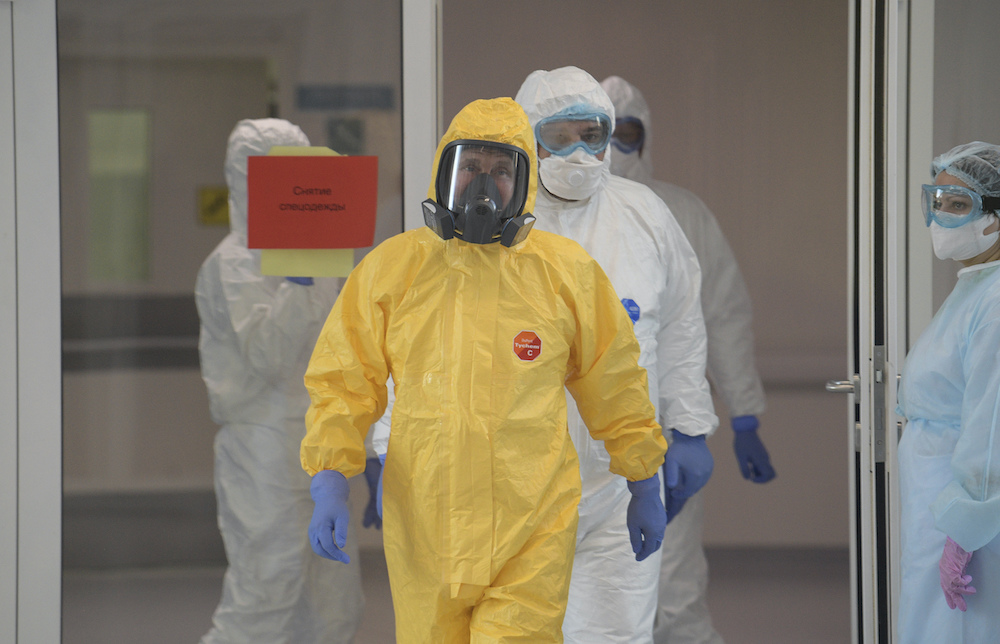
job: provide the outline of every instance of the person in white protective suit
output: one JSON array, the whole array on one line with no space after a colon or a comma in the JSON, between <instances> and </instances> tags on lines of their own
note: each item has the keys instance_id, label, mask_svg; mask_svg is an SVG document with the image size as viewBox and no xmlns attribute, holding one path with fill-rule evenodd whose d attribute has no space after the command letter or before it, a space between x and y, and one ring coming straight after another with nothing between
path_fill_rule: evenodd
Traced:
<instances>
[{"instance_id":1,"label":"person in white protective suit","mask_svg":"<svg viewBox=\"0 0 1000 644\"><path fill-rule=\"evenodd\" d=\"M671 444L666 456L664 481L672 494L684 499L698 491L711 474L712 460L704 439L717 425L706 377L706 337L700 302L700 272L695 254L669 210L646 186L613 175L610 170L612 156L608 145L615 120L615 107L592 75L572 66L549 71L535 71L525 79L515 99L526 110L538 142L540 182L536 204L537 228L565 236L581 244L604 268L630 316L641 348L641 365L647 369L651 397ZM601 443L591 440L578 413L571 404L570 431L580 457L583 488L569 603L563 629L566 642L649 642L655 614L659 554L637 564L623 540L623 519L629 498L627 488L608 471L608 454Z\"/></svg>"},{"instance_id":2,"label":"person in white protective suit","mask_svg":"<svg viewBox=\"0 0 1000 644\"><path fill-rule=\"evenodd\" d=\"M341 279L264 277L260 270L260 251L247 249L247 157L267 154L272 146L309 146L307 137L297 126L280 119L240 120L229 137L224 173L228 184L231 231L204 262L198 274L195 293L201 324L199 349L203 376L208 390L212 418L220 427L215 440L215 481L219 524L228 561L220 602L214 614L212 628L201 640L204 644L291 643L352 643L364 610L358 563L343 566L314 556L305 533L314 507L309 493L310 479L299 465L299 445L305 434L304 416L310 401L302 379L321 327L336 299Z\"/></svg>"},{"instance_id":3,"label":"person in white protective suit","mask_svg":"<svg viewBox=\"0 0 1000 644\"><path fill-rule=\"evenodd\" d=\"M768 453L758 434L759 416L765 409L764 389L755 366L752 309L749 294L733 253L713 214L700 198L684 188L653 178L652 155L652 131L650 109L640 91L622 78L613 75L600 83L615 105L616 125L612 140L611 173L648 185L667 205L695 250L702 272L701 299L708 339L708 374L715 391L722 399L730 415L735 455L743 478L758 483L765 483L776 477ZM708 566L701 543L704 511L703 494L698 494L689 500L667 529L668 538L663 547L658 609L654 637L656 644L719 644L723 641L712 625L707 605Z\"/></svg>"},{"instance_id":4,"label":"person in white protective suit","mask_svg":"<svg viewBox=\"0 0 1000 644\"><path fill-rule=\"evenodd\" d=\"M922 186L922 203L936 256L956 260L964 266L958 273L958 283L909 352L903 369L897 412L908 420L898 447L901 506L901 589L899 615L900 641L904 644L962 644L996 642L1000 636L1000 477L1000 364L997 359L1000 333L1000 146L977 141L959 146L932 161L933 184Z\"/></svg>"}]
</instances>

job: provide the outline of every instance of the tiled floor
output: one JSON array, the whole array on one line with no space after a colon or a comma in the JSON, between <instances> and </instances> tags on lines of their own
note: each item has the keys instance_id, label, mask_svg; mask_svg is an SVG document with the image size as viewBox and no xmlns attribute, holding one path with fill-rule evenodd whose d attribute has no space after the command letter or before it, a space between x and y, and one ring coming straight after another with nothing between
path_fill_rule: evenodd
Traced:
<instances>
[{"instance_id":1,"label":"tiled floor","mask_svg":"<svg viewBox=\"0 0 1000 644\"><path fill-rule=\"evenodd\" d=\"M761 551L713 550L708 553L711 570L709 601L715 625L728 644L844 644L850 641L850 617L848 560L846 551ZM196 643L207 630L219 595L223 570L216 567L201 568L110 571L66 571L63 582L63 644L107 644L112 643L173 644ZM365 550L361 558L367 607L357 644L380 644L393 642L392 609L384 560L378 550Z\"/></svg>"}]
</instances>

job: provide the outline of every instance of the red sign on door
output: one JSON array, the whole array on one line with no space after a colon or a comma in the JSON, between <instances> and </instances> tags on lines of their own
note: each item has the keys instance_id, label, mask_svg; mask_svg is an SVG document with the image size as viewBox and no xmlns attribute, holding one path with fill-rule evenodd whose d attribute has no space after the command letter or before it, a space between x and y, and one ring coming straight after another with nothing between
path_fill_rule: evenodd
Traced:
<instances>
[{"instance_id":1,"label":"red sign on door","mask_svg":"<svg viewBox=\"0 0 1000 644\"><path fill-rule=\"evenodd\" d=\"M248 247L258 249L333 249L362 248L373 245L377 200L377 156L253 156L248 158Z\"/></svg>"},{"instance_id":2,"label":"red sign on door","mask_svg":"<svg viewBox=\"0 0 1000 644\"><path fill-rule=\"evenodd\" d=\"M523 361L533 361L540 355L541 349L541 340L535 332L531 331L522 331L516 335L513 341L513 352Z\"/></svg>"}]
</instances>

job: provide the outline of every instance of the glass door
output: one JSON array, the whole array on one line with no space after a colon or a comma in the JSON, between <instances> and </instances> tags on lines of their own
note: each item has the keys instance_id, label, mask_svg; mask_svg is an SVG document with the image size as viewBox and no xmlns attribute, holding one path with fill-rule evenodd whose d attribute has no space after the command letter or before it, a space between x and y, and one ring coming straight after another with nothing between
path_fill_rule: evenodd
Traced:
<instances>
[{"instance_id":1,"label":"glass door","mask_svg":"<svg viewBox=\"0 0 1000 644\"><path fill-rule=\"evenodd\" d=\"M199 321L193 294L198 267L229 231L224 162L228 135L241 118L279 117L300 126L313 145L329 147L342 154L377 156L379 173L375 244L404 229L405 150L422 171L434 153L436 102L436 2L294 0L290 2L238 1L61 0L58 5L59 110L61 190L63 448L63 642L81 641L81 625L105 621L109 639L133 640L143 619L117 620L114 591L88 594L85 589L113 577L113 571L224 564L213 486L213 442L217 429L210 416L198 355ZM377 544L381 534L361 527L352 528L363 546ZM205 613L209 617L219 599L218 591L206 600ZM191 629L195 641L209 627L208 621ZM403 101L404 84L417 90ZM357 262L369 249L358 249Z\"/></svg>"},{"instance_id":2,"label":"glass door","mask_svg":"<svg viewBox=\"0 0 1000 644\"><path fill-rule=\"evenodd\" d=\"M849 380L829 384L828 389L851 392L847 430L851 437L852 525L856 537L852 547L855 642L898 642L897 605L899 590L898 475L896 471L896 446L905 427L895 415L897 381L907 352L955 284L958 263L934 259L918 200L920 184L928 182L931 158L968 141L1000 142L1000 127L991 108L1000 97L1000 73L989 50L990 35L1000 23L1000 5L969 0L959 2L856 0L851 2L851 160L849 308L852 322L849 326Z\"/></svg>"},{"instance_id":3,"label":"glass door","mask_svg":"<svg viewBox=\"0 0 1000 644\"><path fill-rule=\"evenodd\" d=\"M849 380L828 383L828 390L850 393L847 429L850 439L851 522L854 539L851 545L853 643L885 643L893 641L899 586L899 502L896 447L903 427L895 415L897 383L906 351L930 316L929 280L930 258L916 198L930 156L933 2L899 3L880 0L859 0L852 3L850 139L849 256Z\"/></svg>"},{"instance_id":4,"label":"glass door","mask_svg":"<svg viewBox=\"0 0 1000 644\"><path fill-rule=\"evenodd\" d=\"M59 642L64 635L63 568L104 566L157 550L133 542L149 502L168 510L166 521L147 533L166 543L156 528L177 528L187 542L160 552L190 558L214 523L205 531L186 531L185 517L205 511L196 500L212 493L204 450L214 429L206 420L204 393L197 384L196 321L189 296L202 255L225 233L224 196L219 189L226 138L238 118L281 116L297 122L317 144L380 157L378 241L403 229L403 182L416 213L427 181L422 175L436 146L438 1L326 3L307 0L288 2L73 2L0 2L0 338L0 624L0 642ZM405 173L401 143L420 171ZM91 605L94 620L108 619L107 606ZM402 85L414 91L403 106Z\"/></svg>"}]
</instances>

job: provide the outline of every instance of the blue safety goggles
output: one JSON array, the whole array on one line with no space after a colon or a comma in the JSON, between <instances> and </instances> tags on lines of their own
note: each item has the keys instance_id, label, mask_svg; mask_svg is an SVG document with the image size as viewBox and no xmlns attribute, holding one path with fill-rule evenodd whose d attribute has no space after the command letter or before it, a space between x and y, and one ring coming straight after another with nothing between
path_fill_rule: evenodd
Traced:
<instances>
[{"instance_id":1,"label":"blue safety goggles","mask_svg":"<svg viewBox=\"0 0 1000 644\"><path fill-rule=\"evenodd\" d=\"M995 213L1000 207L1000 197L982 196L966 187L954 185L937 185L923 184L922 189L922 206L927 226L934 222L945 228L958 228L988 213Z\"/></svg>"},{"instance_id":2,"label":"blue safety goggles","mask_svg":"<svg viewBox=\"0 0 1000 644\"><path fill-rule=\"evenodd\" d=\"M643 146L645 136L644 126L641 120L635 117L623 117L617 119L611 141L613 146L623 153L628 154L634 152Z\"/></svg>"},{"instance_id":3,"label":"blue safety goggles","mask_svg":"<svg viewBox=\"0 0 1000 644\"><path fill-rule=\"evenodd\" d=\"M539 121L535 128L536 139L543 148L552 154L559 156L566 156L578 149L584 149L587 153L595 155L604 151L611 140L612 126L610 119L606 114L597 112L570 113L557 114Z\"/></svg>"}]
</instances>

